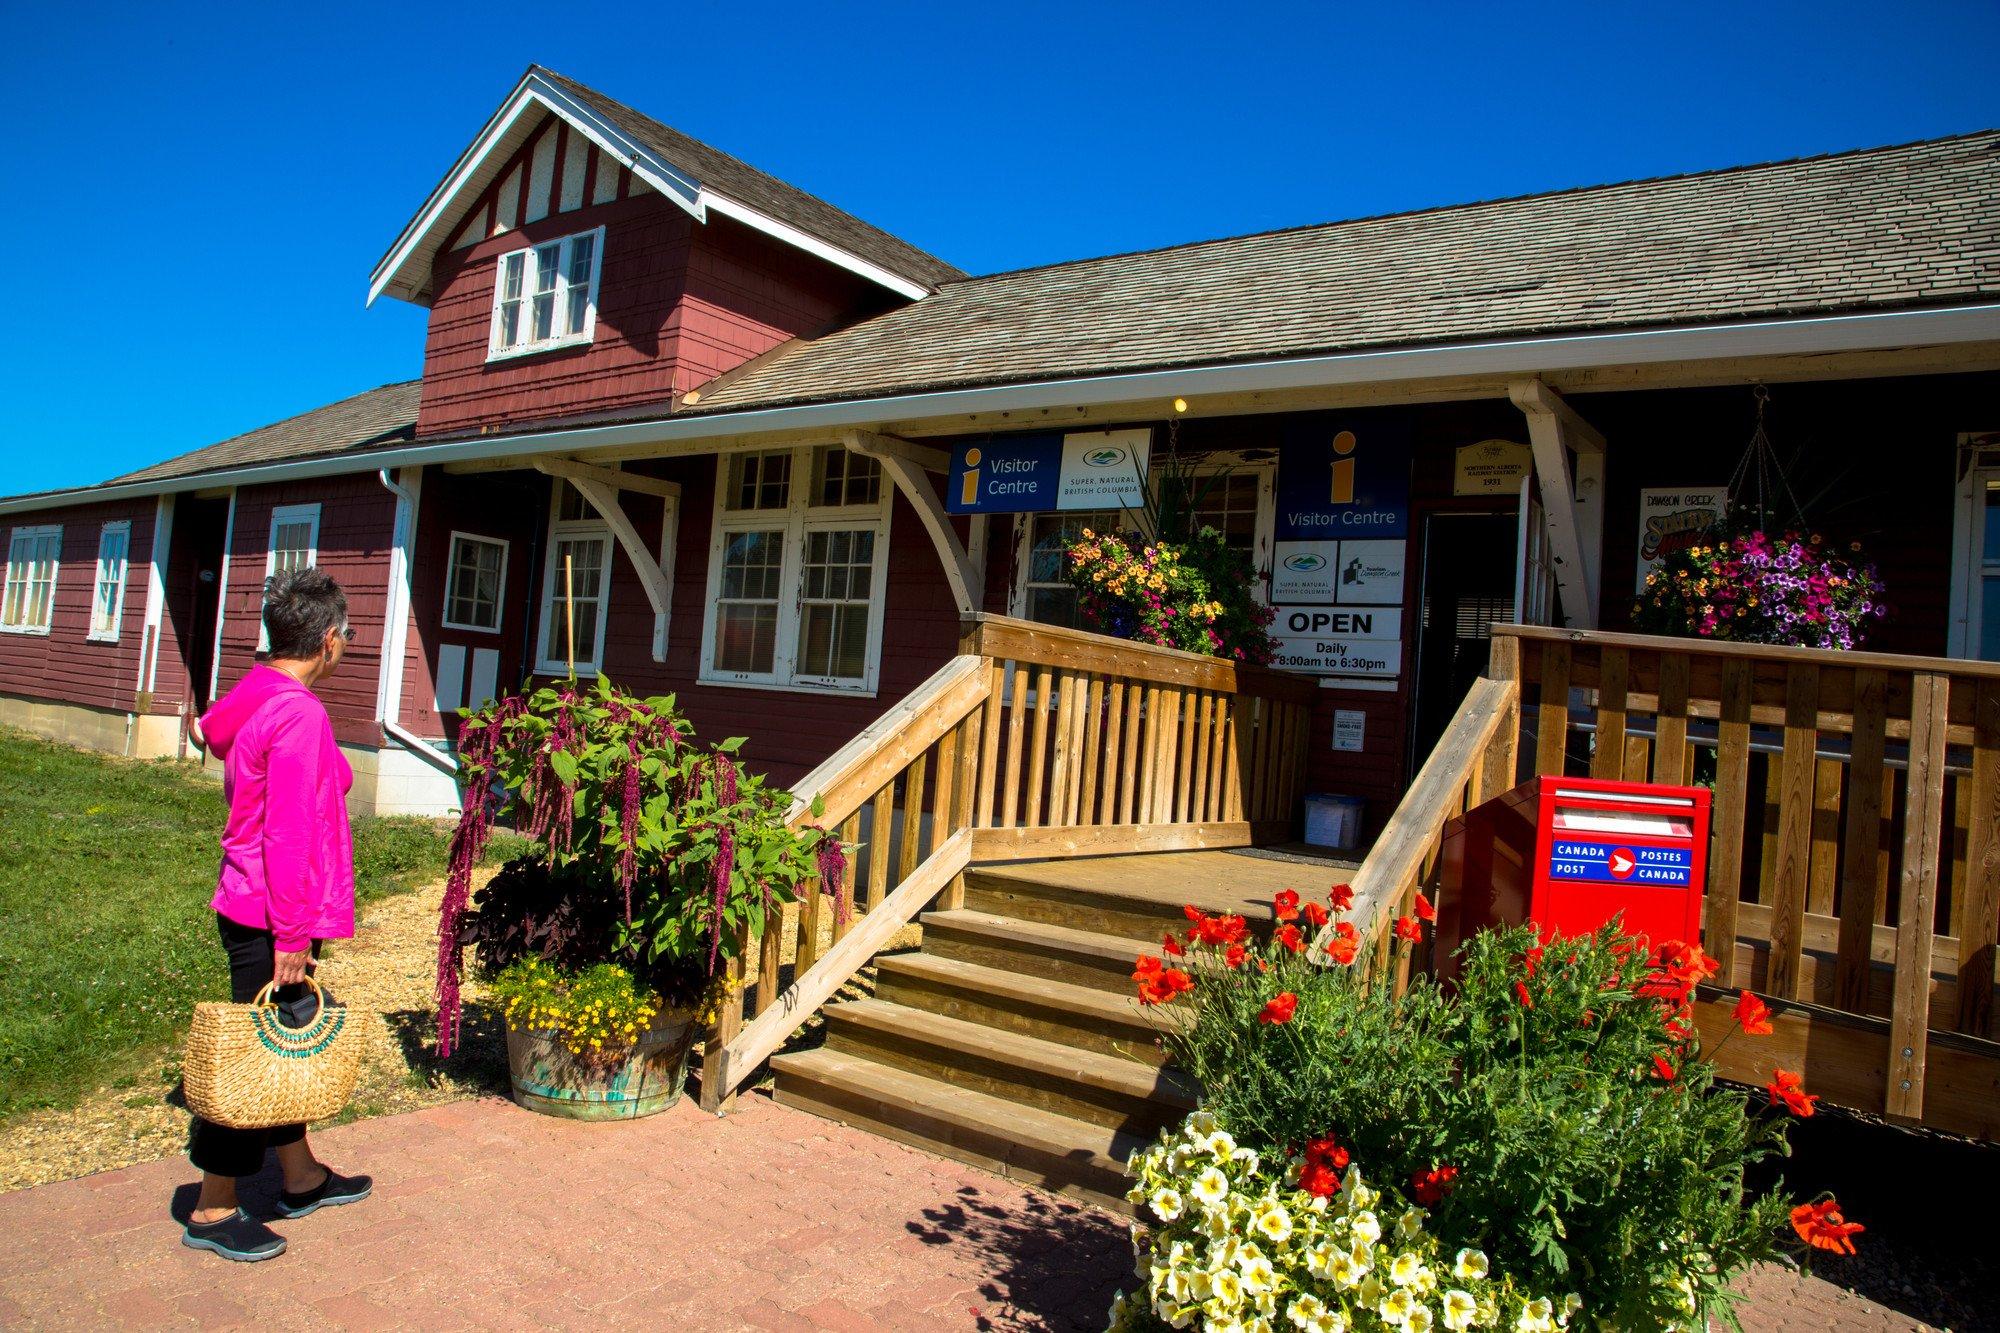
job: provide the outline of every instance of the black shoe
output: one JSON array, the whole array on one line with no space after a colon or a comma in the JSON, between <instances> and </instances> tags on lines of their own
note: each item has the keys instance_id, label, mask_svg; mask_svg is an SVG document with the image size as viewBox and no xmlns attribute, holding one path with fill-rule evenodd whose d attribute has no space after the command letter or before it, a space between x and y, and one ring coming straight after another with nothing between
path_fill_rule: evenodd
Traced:
<instances>
[{"instance_id":1,"label":"black shoe","mask_svg":"<svg viewBox=\"0 0 2000 1333\"><path fill-rule=\"evenodd\" d=\"M182 1243L191 1248L208 1250L234 1261L255 1262L277 1257L286 1250L286 1240L239 1208L229 1216L211 1223L187 1222Z\"/></svg>"},{"instance_id":2,"label":"black shoe","mask_svg":"<svg viewBox=\"0 0 2000 1333\"><path fill-rule=\"evenodd\" d=\"M346 1177L327 1169L326 1178L314 1189L298 1194L287 1191L281 1193L276 1208L279 1215L291 1219L303 1218L322 1207L343 1205L366 1199L372 1191L372 1179L366 1176Z\"/></svg>"}]
</instances>

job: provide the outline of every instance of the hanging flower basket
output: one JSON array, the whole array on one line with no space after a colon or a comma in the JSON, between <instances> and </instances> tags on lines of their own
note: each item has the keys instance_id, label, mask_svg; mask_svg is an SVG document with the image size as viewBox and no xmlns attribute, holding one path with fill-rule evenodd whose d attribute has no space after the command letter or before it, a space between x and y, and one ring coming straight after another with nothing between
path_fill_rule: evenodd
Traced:
<instances>
[{"instance_id":1,"label":"hanging flower basket","mask_svg":"<svg viewBox=\"0 0 2000 1333\"><path fill-rule=\"evenodd\" d=\"M1756 528L1736 536L1719 535L1667 555L1647 577L1633 608L1633 626L1642 632L1753 643L1842 650L1861 647L1874 623L1887 615L1883 586L1875 567L1863 559L1858 541L1837 552L1820 535L1789 531L1776 534Z\"/></svg>"}]
</instances>

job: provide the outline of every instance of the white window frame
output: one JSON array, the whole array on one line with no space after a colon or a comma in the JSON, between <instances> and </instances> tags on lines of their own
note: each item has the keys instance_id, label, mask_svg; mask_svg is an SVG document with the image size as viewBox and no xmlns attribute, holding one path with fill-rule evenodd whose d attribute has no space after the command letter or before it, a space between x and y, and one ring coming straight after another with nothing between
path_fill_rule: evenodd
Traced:
<instances>
[{"instance_id":1,"label":"white window frame","mask_svg":"<svg viewBox=\"0 0 2000 1333\"><path fill-rule=\"evenodd\" d=\"M44 618L39 622L0 620L0 632L46 636L51 632L61 561L62 527L58 525L16 526L10 533L4 580L0 580L0 617L4 615L17 583L25 582L32 586L33 555L17 555L23 546L48 541L54 545L49 564L48 593L44 608Z\"/></svg>"},{"instance_id":2,"label":"white window frame","mask_svg":"<svg viewBox=\"0 0 2000 1333\"><path fill-rule=\"evenodd\" d=\"M559 482L551 486L540 609L535 635L536 675L566 677L572 667L559 651L567 646L562 640L563 628L557 621L557 594L563 580L558 550L560 542L592 540L599 544L603 583L596 601L599 613L587 659L580 652L573 668L578 679L597 677L602 671L606 630L608 624L614 571L612 562L616 546L609 525L600 517L561 519L561 501L568 483ZM587 510L594 514L587 499L577 492Z\"/></svg>"},{"instance_id":3,"label":"white window frame","mask_svg":"<svg viewBox=\"0 0 2000 1333\"><path fill-rule=\"evenodd\" d=\"M121 635L123 603L125 599L130 561L130 520L122 520L102 524L91 592L90 626L87 641L116 644ZM115 536L121 540L114 571L107 569L107 543ZM113 588L107 619L101 623L99 613L107 584Z\"/></svg>"},{"instance_id":4,"label":"white window frame","mask_svg":"<svg viewBox=\"0 0 2000 1333\"><path fill-rule=\"evenodd\" d=\"M1984 498L1989 484L2000 485L2000 432L1962 433L1958 441L1961 475L1956 494L1951 585L1951 617L1949 622L1947 651L1950 656L1977 659L1983 637L1983 584L1988 577L2000 577L2000 565L1988 566L1983 559L1985 510Z\"/></svg>"},{"instance_id":5,"label":"white window frame","mask_svg":"<svg viewBox=\"0 0 2000 1333\"><path fill-rule=\"evenodd\" d=\"M883 469L874 504L827 506L811 505L814 445L749 452L790 454L790 484L786 508L728 510L725 505L733 455L717 458L705 613L698 680L703 684L790 692L874 696L879 686L882 635L886 616L887 571L894 489L892 480ZM864 530L874 532L864 671L861 679L807 675L797 669L803 614L805 533L810 530ZM771 671L762 673L724 671L713 668L724 551L728 533L747 530L783 530L776 638Z\"/></svg>"},{"instance_id":6,"label":"white window frame","mask_svg":"<svg viewBox=\"0 0 2000 1333\"><path fill-rule=\"evenodd\" d=\"M511 544L508 540L453 529L449 535L443 597L441 604L441 626L446 629L496 635L501 633L505 623L506 583ZM496 622L490 627L456 621L450 617L456 568L455 560L460 541L499 548L500 558L495 610Z\"/></svg>"},{"instance_id":7,"label":"white window frame","mask_svg":"<svg viewBox=\"0 0 2000 1333\"><path fill-rule=\"evenodd\" d=\"M598 304L606 227L600 227L510 250L497 256L490 316L488 362L538 354L567 347L586 345L593 341ZM573 243L584 237L594 238L582 328L535 341L527 336L531 321L531 302L536 293L537 255L551 245L557 246L556 280L553 293L557 314L566 312L572 285L568 274ZM523 278L521 293L521 341L505 346L501 341L503 295L507 262L516 255L522 256Z\"/></svg>"},{"instance_id":8,"label":"white window frame","mask_svg":"<svg viewBox=\"0 0 2000 1333\"><path fill-rule=\"evenodd\" d=\"M257 652L266 654L270 649L268 630L263 621L262 610L265 603L262 589L276 572L277 540L280 527L303 522L309 526L310 534L304 568L316 568L319 552L318 541L320 533L321 505L316 503L277 506L272 509L267 534L264 585L260 585Z\"/></svg>"}]
</instances>

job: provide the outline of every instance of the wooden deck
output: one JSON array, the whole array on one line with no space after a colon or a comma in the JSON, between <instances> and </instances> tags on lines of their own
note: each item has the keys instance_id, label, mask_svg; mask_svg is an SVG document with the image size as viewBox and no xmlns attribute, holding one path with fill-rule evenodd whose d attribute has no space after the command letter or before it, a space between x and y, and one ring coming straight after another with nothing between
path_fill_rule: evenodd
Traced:
<instances>
[{"instance_id":1,"label":"wooden deck","mask_svg":"<svg viewBox=\"0 0 2000 1333\"><path fill-rule=\"evenodd\" d=\"M1073 894L1100 892L1177 909L1189 902L1208 912L1240 913L1256 918L1269 917L1272 896L1288 887L1304 896L1323 896L1330 886L1345 879L1358 863L1331 859L1283 859L1242 848L1135 854L1005 863L1004 870L1010 881L1048 885Z\"/></svg>"}]
</instances>

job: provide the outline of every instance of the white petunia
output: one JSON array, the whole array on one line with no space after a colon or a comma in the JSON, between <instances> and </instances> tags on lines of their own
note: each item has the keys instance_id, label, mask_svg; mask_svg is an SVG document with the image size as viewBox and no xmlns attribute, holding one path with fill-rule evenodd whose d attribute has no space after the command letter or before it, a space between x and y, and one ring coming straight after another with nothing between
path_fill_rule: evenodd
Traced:
<instances>
[{"instance_id":1,"label":"white petunia","mask_svg":"<svg viewBox=\"0 0 2000 1333\"><path fill-rule=\"evenodd\" d=\"M1244 1264L1241 1269L1243 1285L1246 1291L1253 1293L1266 1293L1275 1291L1278 1281L1276 1272L1268 1259L1259 1256Z\"/></svg>"},{"instance_id":2,"label":"white petunia","mask_svg":"<svg viewBox=\"0 0 2000 1333\"><path fill-rule=\"evenodd\" d=\"M1260 1211L1254 1222L1255 1227L1267 1240L1276 1245L1283 1245L1290 1237L1294 1228L1291 1216L1283 1206L1274 1203Z\"/></svg>"},{"instance_id":3,"label":"white petunia","mask_svg":"<svg viewBox=\"0 0 2000 1333\"><path fill-rule=\"evenodd\" d=\"M1320 1299L1310 1293L1305 1293L1296 1297L1288 1308L1288 1319L1301 1329L1311 1329L1316 1321L1326 1312L1326 1307Z\"/></svg>"},{"instance_id":4,"label":"white petunia","mask_svg":"<svg viewBox=\"0 0 2000 1333\"><path fill-rule=\"evenodd\" d=\"M1410 1207L1398 1219L1395 1230L1398 1237L1407 1241L1421 1234L1422 1226L1427 1214L1422 1208Z\"/></svg>"},{"instance_id":5,"label":"white petunia","mask_svg":"<svg viewBox=\"0 0 2000 1333\"><path fill-rule=\"evenodd\" d=\"M1385 1321L1399 1326L1405 1322L1416 1305L1415 1299L1408 1291L1397 1290L1390 1293L1375 1306L1377 1312Z\"/></svg>"},{"instance_id":6,"label":"white petunia","mask_svg":"<svg viewBox=\"0 0 2000 1333\"><path fill-rule=\"evenodd\" d=\"M1487 1256L1480 1250L1469 1248L1459 1250L1453 1268L1454 1275L1462 1281L1475 1281L1484 1279L1489 1271L1489 1262Z\"/></svg>"},{"instance_id":7,"label":"white petunia","mask_svg":"<svg viewBox=\"0 0 2000 1333\"><path fill-rule=\"evenodd\" d=\"M1403 1327L1409 1333L1429 1333L1433 1326L1434 1316L1429 1307L1422 1304L1415 1304L1405 1318Z\"/></svg>"},{"instance_id":8,"label":"white petunia","mask_svg":"<svg viewBox=\"0 0 2000 1333\"><path fill-rule=\"evenodd\" d=\"M1454 1288L1444 1292L1442 1303L1444 1327L1449 1330L1464 1330L1472 1327L1478 1312L1478 1304L1469 1292Z\"/></svg>"},{"instance_id":9,"label":"white petunia","mask_svg":"<svg viewBox=\"0 0 2000 1333\"><path fill-rule=\"evenodd\" d=\"M1552 1333L1555 1327L1552 1304L1547 1298L1538 1298L1526 1303L1514 1326L1521 1333Z\"/></svg>"},{"instance_id":10,"label":"white petunia","mask_svg":"<svg viewBox=\"0 0 2000 1333\"><path fill-rule=\"evenodd\" d=\"M1206 1209L1214 1209L1225 1201L1229 1193L1229 1183L1227 1177L1216 1167L1210 1166L1196 1176L1190 1188L1193 1198Z\"/></svg>"},{"instance_id":11,"label":"white petunia","mask_svg":"<svg viewBox=\"0 0 2000 1333\"><path fill-rule=\"evenodd\" d=\"M1379 1221L1373 1212L1364 1210L1354 1214L1350 1219L1350 1229L1356 1240L1365 1245L1372 1246L1381 1240L1382 1230Z\"/></svg>"},{"instance_id":12,"label":"white petunia","mask_svg":"<svg viewBox=\"0 0 2000 1333\"><path fill-rule=\"evenodd\" d=\"M1155 1214L1164 1222L1171 1223L1179 1219L1184 1211L1184 1201L1179 1192L1169 1187L1162 1187L1151 1196L1150 1205Z\"/></svg>"},{"instance_id":13,"label":"white petunia","mask_svg":"<svg viewBox=\"0 0 2000 1333\"><path fill-rule=\"evenodd\" d=\"M1405 1252L1394 1256L1388 1267L1389 1280L1395 1285L1401 1287L1416 1285L1423 1270L1423 1266L1419 1256L1412 1252Z\"/></svg>"}]
</instances>

